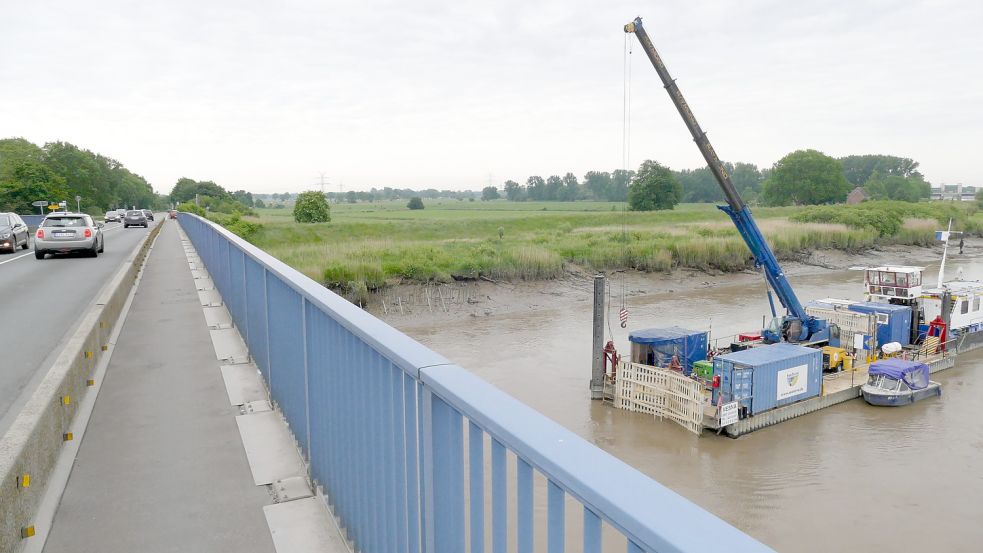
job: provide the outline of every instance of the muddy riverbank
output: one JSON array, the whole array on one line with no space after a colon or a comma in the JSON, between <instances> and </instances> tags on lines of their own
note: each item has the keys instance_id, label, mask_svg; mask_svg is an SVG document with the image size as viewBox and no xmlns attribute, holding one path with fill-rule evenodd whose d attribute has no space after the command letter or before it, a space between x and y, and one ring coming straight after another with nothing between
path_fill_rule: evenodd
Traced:
<instances>
[{"instance_id":1,"label":"muddy riverbank","mask_svg":"<svg viewBox=\"0 0 983 553\"><path fill-rule=\"evenodd\" d=\"M410 335L700 505L780 551L978 551L983 536L983 430L976 407L983 394L983 352L961 356L955 369L936 375L943 385L943 397L902 408L873 408L858 399L733 440L709 435L697 437L669 422L621 411L588 399L591 333L591 275L572 273L557 281L513 284L474 283L453 308L433 309L439 298L400 311L373 307L374 312ZM756 274L718 275L680 271L670 275L624 273L625 296L630 315L628 329L611 323L607 336L624 352L629 329L672 325L711 330L718 338L758 327L768 308L763 278ZM821 252L806 263L787 264L786 270L802 302L821 297L862 298L862 274L841 268L864 263L925 264L927 281L935 280L939 248L894 248L857 256ZM983 278L983 243L973 241L964 256L952 255L946 271L951 278L961 268L967 278ZM613 276L611 313L616 316L621 300L621 275Z\"/></svg>"}]
</instances>

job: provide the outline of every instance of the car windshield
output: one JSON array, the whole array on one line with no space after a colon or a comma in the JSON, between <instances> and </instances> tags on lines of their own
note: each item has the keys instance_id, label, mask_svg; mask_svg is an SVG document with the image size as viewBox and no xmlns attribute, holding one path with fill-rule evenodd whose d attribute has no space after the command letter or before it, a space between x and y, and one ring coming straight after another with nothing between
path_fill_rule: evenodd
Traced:
<instances>
[{"instance_id":1,"label":"car windshield","mask_svg":"<svg viewBox=\"0 0 983 553\"><path fill-rule=\"evenodd\" d=\"M11 222L9 216L5 215L0 215L0 226L10 226Z\"/></svg>"},{"instance_id":2,"label":"car windshield","mask_svg":"<svg viewBox=\"0 0 983 553\"><path fill-rule=\"evenodd\" d=\"M43 221L42 226L47 227L84 227L85 223L84 219L80 217L59 217L57 218L48 218Z\"/></svg>"},{"instance_id":3,"label":"car windshield","mask_svg":"<svg viewBox=\"0 0 983 553\"><path fill-rule=\"evenodd\" d=\"M113 216L118 215L116 214L118 213L110 211L112 212L106 212L106 216Z\"/></svg>"},{"instance_id":4,"label":"car windshield","mask_svg":"<svg viewBox=\"0 0 983 553\"><path fill-rule=\"evenodd\" d=\"M144 212L140 211L131 210L126 213L127 216L142 216Z\"/></svg>"}]
</instances>

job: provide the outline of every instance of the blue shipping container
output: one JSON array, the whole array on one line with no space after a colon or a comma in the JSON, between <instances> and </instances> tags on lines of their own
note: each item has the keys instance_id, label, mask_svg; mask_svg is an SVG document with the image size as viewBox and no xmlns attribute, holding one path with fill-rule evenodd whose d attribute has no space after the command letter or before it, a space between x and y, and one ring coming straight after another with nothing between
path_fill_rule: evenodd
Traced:
<instances>
[{"instance_id":1,"label":"blue shipping container","mask_svg":"<svg viewBox=\"0 0 983 553\"><path fill-rule=\"evenodd\" d=\"M847 309L861 313L872 313L877 314L877 342L879 347L891 342L899 342L902 346L910 344L910 339L912 312L910 306L871 302L858 302L850 305Z\"/></svg>"},{"instance_id":2,"label":"blue shipping container","mask_svg":"<svg viewBox=\"0 0 983 553\"><path fill-rule=\"evenodd\" d=\"M821 390L822 372L822 354L820 350L786 343L778 343L749 349L716 357L713 361L714 376L720 376L721 386L713 390L713 402L717 403L719 394L723 394L722 402L738 401L753 415L781 406L819 395Z\"/></svg>"}]
</instances>

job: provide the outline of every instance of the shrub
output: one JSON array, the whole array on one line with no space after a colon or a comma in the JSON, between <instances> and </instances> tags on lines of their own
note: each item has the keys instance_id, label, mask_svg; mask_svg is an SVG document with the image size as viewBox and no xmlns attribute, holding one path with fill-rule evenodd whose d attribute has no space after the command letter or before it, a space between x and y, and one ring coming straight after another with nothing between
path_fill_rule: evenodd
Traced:
<instances>
[{"instance_id":1,"label":"shrub","mask_svg":"<svg viewBox=\"0 0 983 553\"><path fill-rule=\"evenodd\" d=\"M323 193L315 191L309 191L300 193L296 200L293 213L295 221L299 223L318 223L330 221L330 207Z\"/></svg>"},{"instance_id":2,"label":"shrub","mask_svg":"<svg viewBox=\"0 0 983 553\"><path fill-rule=\"evenodd\" d=\"M424 209L424 205L420 197L412 197L407 204L407 208L411 210L419 210Z\"/></svg>"},{"instance_id":3,"label":"shrub","mask_svg":"<svg viewBox=\"0 0 983 553\"><path fill-rule=\"evenodd\" d=\"M179 211L196 214L202 217L206 217L206 211L192 202L184 202L184 203L177 205L176 208Z\"/></svg>"}]
</instances>

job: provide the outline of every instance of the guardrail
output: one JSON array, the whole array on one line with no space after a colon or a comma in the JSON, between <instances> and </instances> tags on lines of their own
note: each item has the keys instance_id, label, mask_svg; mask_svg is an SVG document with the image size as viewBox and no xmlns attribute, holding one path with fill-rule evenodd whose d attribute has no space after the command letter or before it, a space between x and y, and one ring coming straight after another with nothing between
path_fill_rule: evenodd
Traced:
<instances>
[{"instance_id":1,"label":"guardrail","mask_svg":"<svg viewBox=\"0 0 983 553\"><path fill-rule=\"evenodd\" d=\"M320 487L356 550L368 552L483 553L488 545L493 553L510 551L509 539L519 553L530 552L544 540L550 553L563 551L567 537L580 531L585 553L602 551L602 520L620 536L628 552L693 552L724 548L730 551L769 551L763 545L718 518L362 310L225 229L192 214L180 213L178 218L213 279L268 386L271 398L283 414L309 464L311 480ZM565 510L572 498L583 512L569 527ZM535 495L546 492L546 517L535 517ZM485 517L486 497L490 499L490 517Z\"/></svg>"}]
</instances>

